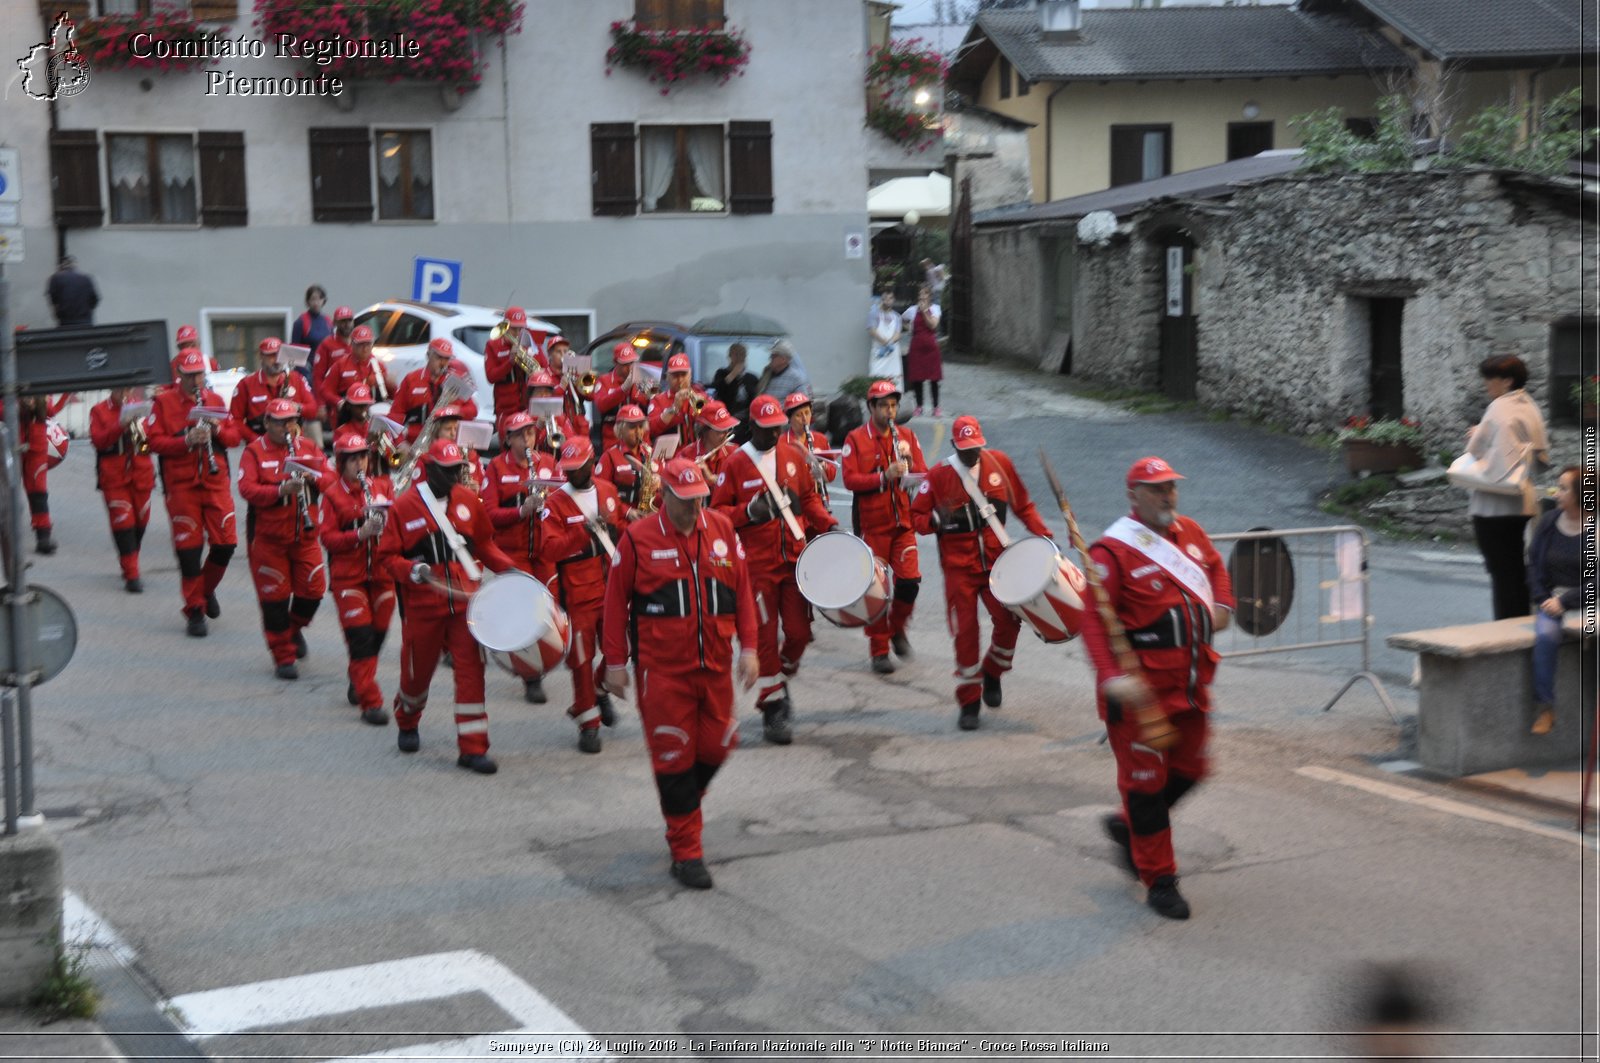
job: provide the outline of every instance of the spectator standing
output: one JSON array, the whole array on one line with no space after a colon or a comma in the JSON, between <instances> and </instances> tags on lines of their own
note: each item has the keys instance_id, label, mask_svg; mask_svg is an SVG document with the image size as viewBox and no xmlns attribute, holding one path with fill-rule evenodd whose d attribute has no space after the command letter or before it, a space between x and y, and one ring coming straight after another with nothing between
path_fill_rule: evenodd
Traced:
<instances>
[{"instance_id":1,"label":"spectator standing","mask_svg":"<svg viewBox=\"0 0 1600 1063\"><path fill-rule=\"evenodd\" d=\"M327 299L325 290L319 285L313 284L306 289L305 297L306 311L296 319L291 332L291 344L305 347L312 353L304 367L297 367L297 371L303 375L309 385L317 380L313 375L318 351L321 344L334 330L333 324L322 311Z\"/></svg>"},{"instance_id":2,"label":"spectator standing","mask_svg":"<svg viewBox=\"0 0 1600 1063\"><path fill-rule=\"evenodd\" d=\"M728 364L714 373L710 385L711 395L726 406L730 413L743 423L747 416L750 403L759 392L757 385L757 377L747 369L748 350L745 344L736 342L728 348Z\"/></svg>"},{"instance_id":3,"label":"spectator standing","mask_svg":"<svg viewBox=\"0 0 1600 1063\"><path fill-rule=\"evenodd\" d=\"M890 379L898 383L903 374L904 367L899 355L899 342L903 329L902 317L895 311L894 298L890 291L886 290L880 294L877 306L869 317L869 358L868 375L873 378Z\"/></svg>"},{"instance_id":4,"label":"spectator standing","mask_svg":"<svg viewBox=\"0 0 1600 1063\"><path fill-rule=\"evenodd\" d=\"M77 270L74 257L69 255L61 258L58 269L51 277L47 286L47 292L59 327L86 325L94 325L94 313L100 298L92 277Z\"/></svg>"},{"instance_id":5,"label":"spectator standing","mask_svg":"<svg viewBox=\"0 0 1600 1063\"><path fill-rule=\"evenodd\" d=\"M1533 650L1533 683L1536 714L1530 732L1536 735L1548 734L1554 727L1555 676L1565 612L1583 607L1586 592L1592 594L1594 577L1584 578L1584 558L1595 554L1595 527L1592 507L1596 483L1592 469L1586 479L1578 466L1563 468L1558 481L1556 508L1543 515L1536 526L1528 553L1527 578L1535 620L1535 642ZM1585 499L1591 508L1585 512Z\"/></svg>"},{"instance_id":6,"label":"spectator standing","mask_svg":"<svg viewBox=\"0 0 1600 1063\"><path fill-rule=\"evenodd\" d=\"M923 258L920 264L924 274L924 282L931 291L935 302L941 302L943 293L948 280L948 274L944 264L934 263L930 258Z\"/></svg>"},{"instance_id":7,"label":"spectator standing","mask_svg":"<svg viewBox=\"0 0 1600 1063\"><path fill-rule=\"evenodd\" d=\"M939 387L942 376L942 352L936 335L941 313L930 287L925 285L920 288L917 304L906 311L903 319L911 337L905 360L906 383L915 396L914 415L921 416L924 411L923 383L930 383L934 417L944 415L940 403Z\"/></svg>"},{"instance_id":8,"label":"spectator standing","mask_svg":"<svg viewBox=\"0 0 1600 1063\"><path fill-rule=\"evenodd\" d=\"M757 382L757 394L788 394L799 392L809 396L813 389L808 375L795 355L793 347L789 339L779 339L771 348L769 363Z\"/></svg>"},{"instance_id":9,"label":"spectator standing","mask_svg":"<svg viewBox=\"0 0 1600 1063\"><path fill-rule=\"evenodd\" d=\"M1468 512L1472 519L1476 539L1492 584L1494 619L1530 615L1530 601L1523 550L1526 524L1537 510L1532 484L1535 473L1548 467L1548 443L1544 422L1536 403L1526 392L1527 368L1520 358L1505 354L1484 359L1479 368L1490 402L1480 423L1469 433L1468 450L1475 458L1485 460L1485 475L1494 480L1510 479L1521 465L1523 490L1517 496L1482 490L1471 490Z\"/></svg>"}]
</instances>

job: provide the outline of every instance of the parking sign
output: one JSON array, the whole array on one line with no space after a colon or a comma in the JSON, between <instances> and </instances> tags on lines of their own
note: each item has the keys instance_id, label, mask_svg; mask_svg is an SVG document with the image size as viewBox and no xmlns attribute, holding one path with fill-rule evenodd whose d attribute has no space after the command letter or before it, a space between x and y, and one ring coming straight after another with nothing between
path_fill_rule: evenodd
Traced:
<instances>
[{"instance_id":1,"label":"parking sign","mask_svg":"<svg viewBox=\"0 0 1600 1063\"><path fill-rule=\"evenodd\" d=\"M459 302L461 271L462 264L458 261L428 259L419 256L415 258L414 280L412 298L420 302Z\"/></svg>"}]
</instances>

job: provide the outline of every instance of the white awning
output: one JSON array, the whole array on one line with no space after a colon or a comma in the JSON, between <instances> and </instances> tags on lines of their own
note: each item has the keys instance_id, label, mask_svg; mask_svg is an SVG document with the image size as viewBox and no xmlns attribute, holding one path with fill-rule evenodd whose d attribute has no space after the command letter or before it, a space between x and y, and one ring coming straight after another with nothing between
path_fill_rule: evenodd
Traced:
<instances>
[{"instance_id":1,"label":"white awning","mask_svg":"<svg viewBox=\"0 0 1600 1063\"><path fill-rule=\"evenodd\" d=\"M951 180L942 174L933 172L924 177L909 177L895 178L869 190L868 198L869 214L874 218L890 218L897 221L909 211L915 211L924 218L945 218L951 212Z\"/></svg>"}]
</instances>

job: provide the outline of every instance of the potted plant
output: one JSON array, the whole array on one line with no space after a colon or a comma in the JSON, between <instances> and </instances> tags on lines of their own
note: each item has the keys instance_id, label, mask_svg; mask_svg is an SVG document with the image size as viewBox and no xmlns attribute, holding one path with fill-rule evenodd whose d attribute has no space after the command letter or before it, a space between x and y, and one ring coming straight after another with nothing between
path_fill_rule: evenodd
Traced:
<instances>
[{"instance_id":1,"label":"potted plant","mask_svg":"<svg viewBox=\"0 0 1600 1063\"><path fill-rule=\"evenodd\" d=\"M1350 417L1338 436L1347 470L1352 474L1393 472L1421 467L1425 464L1422 448L1425 441L1417 421L1409 417L1376 420L1366 414Z\"/></svg>"},{"instance_id":2,"label":"potted plant","mask_svg":"<svg viewBox=\"0 0 1600 1063\"><path fill-rule=\"evenodd\" d=\"M750 45L736 29L653 30L641 28L633 21L615 21L609 26L613 42L606 54L607 77L613 67L631 68L645 74L650 82L661 84L660 94L667 95L678 82L699 78L723 84L734 76L742 76L750 55Z\"/></svg>"},{"instance_id":3,"label":"potted plant","mask_svg":"<svg viewBox=\"0 0 1600 1063\"><path fill-rule=\"evenodd\" d=\"M1579 406L1581 421L1586 424L1591 424L1600 418L1600 375L1582 378L1571 386L1570 395L1575 404Z\"/></svg>"}]
</instances>

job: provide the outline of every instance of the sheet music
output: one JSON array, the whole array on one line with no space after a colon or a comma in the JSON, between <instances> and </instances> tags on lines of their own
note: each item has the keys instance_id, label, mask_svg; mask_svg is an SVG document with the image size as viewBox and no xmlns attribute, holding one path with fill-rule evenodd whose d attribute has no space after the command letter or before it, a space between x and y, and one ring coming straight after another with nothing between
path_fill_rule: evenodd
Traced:
<instances>
[{"instance_id":1,"label":"sheet music","mask_svg":"<svg viewBox=\"0 0 1600 1063\"><path fill-rule=\"evenodd\" d=\"M293 475L302 475L312 479L319 479L323 471L313 466L307 465L296 459L291 458L286 461L284 466L286 473Z\"/></svg>"},{"instance_id":2,"label":"sheet music","mask_svg":"<svg viewBox=\"0 0 1600 1063\"><path fill-rule=\"evenodd\" d=\"M153 406L153 402L148 400L122 405L121 420L125 424L142 419L149 414Z\"/></svg>"},{"instance_id":3,"label":"sheet music","mask_svg":"<svg viewBox=\"0 0 1600 1063\"><path fill-rule=\"evenodd\" d=\"M564 399L560 397L547 397L543 398L531 398L528 402L528 413L538 420L543 421L561 414L564 408Z\"/></svg>"},{"instance_id":4,"label":"sheet music","mask_svg":"<svg viewBox=\"0 0 1600 1063\"><path fill-rule=\"evenodd\" d=\"M562 363L563 372L570 370L574 374L579 376L592 371L592 356L585 354L569 354L563 356Z\"/></svg>"},{"instance_id":5,"label":"sheet music","mask_svg":"<svg viewBox=\"0 0 1600 1063\"><path fill-rule=\"evenodd\" d=\"M680 437L675 431L655 439L652 448L652 457L659 461L665 461L671 458L679 447Z\"/></svg>"},{"instance_id":6,"label":"sheet music","mask_svg":"<svg viewBox=\"0 0 1600 1063\"><path fill-rule=\"evenodd\" d=\"M459 423L457 442L461 447L481 451L489 449L493 440L493 430L488 424L476 421L468 421L464 420Z\"/></svg>"},{"instance_id":7,"label":"sheet music","mask_svg":"<svg viewBox=\"0 0 1600 1063\"><path fill-rule=\"evenodd\" d=\"M311 354L311 348L305 346L284 343L280 347L279 359L281 363L290 368L301 368L306 366L309 362Z\"/></svg>"},{"instance_id":8,"label":"sheet music","mask_svg":"<svg viewBox=\"0 0 1600 1063\"><path fill-rule=\"evenodd\" d=\"M382 415L375 415L371 420L390 437L397 437L403 434L405 429L402 424Z\"/></svg>"}]
</instances>

